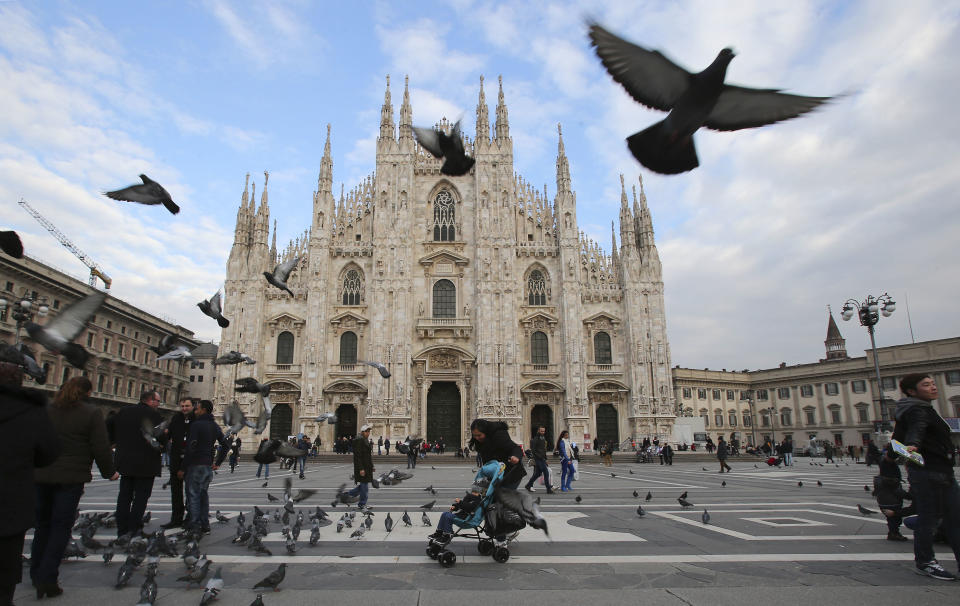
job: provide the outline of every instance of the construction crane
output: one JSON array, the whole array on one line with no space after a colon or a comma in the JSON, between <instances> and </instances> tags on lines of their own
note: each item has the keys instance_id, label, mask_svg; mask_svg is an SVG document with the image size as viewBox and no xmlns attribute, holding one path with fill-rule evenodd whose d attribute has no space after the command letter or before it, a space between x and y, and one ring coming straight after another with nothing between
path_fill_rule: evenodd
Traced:
<instances>
[{"instance_id":1,"label":"construction crane","mask_svg":"<svg viewBox=\"0 0 960 606\"><path fill-rule=\"evenodd\" d=\"M90 271L89 284L95 287L97 278L103 281L105 289L109 289L112 284L112 280L97 263L92 260L87 254L82 251L64 234L51 222L40 213L21 198L18 203L45 228L66 248L71 252L88 267Z\"/></svg>"}]
</instances>

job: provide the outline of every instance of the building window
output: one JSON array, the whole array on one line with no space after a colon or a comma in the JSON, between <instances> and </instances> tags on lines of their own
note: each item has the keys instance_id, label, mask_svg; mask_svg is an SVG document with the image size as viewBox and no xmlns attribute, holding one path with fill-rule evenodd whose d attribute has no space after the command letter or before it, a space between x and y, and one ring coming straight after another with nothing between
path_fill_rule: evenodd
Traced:
<instances>
[{"instance_id":1,"label":"building window","mask_svg":"<svg viewBox=\"0 0 960 606\"><path fill-rule=\"evenodd\" d=\"M786 426L792 425L792 417L790 409L785 408L781 410L780 417L780 421L781 425Z\"/></svg>"},{"instance_id":2,"label":"building window","mask_svg":"<svg viewBox=\"0 0 960 606\"><path fill-rule=\"evenodd\" d=\"M777 389L777 394L779 399L788 399L790 396L790 387L782 387Z\"/></svg>"},{"instance_id":3,"label":"building window","mask_svg":"<svg viewBox=\"0 0 960 606\"><path fill-rule=\"evenodd\" d=\"M599 332L594 335L595 363L598 364L612 364L612 358L611 343L609 335L605 332Z\"/></svg>"},{"instance_id":4,"label":"building window","mask_svg":"<svg viewBox=\"0 0 960 606\"><path fill-rule=\"evenodd\" d=\"M126 334L126 328L125 326L121 326L121 334Z\"/></svg>"},{"instance_id":5,"label":"building window","mask_svg":"<svg viewBox=\"0 0 960 606\"><path fill-rule=\"evenodd\" d=\"M198 375L197 380L197 382L203 382L204 377L202 376L204 375Z\"/></svg>"},{"instance_id":6,"label":"building window","mask_svg":"<svg viewBox=\"0 0 960 606\"><path fill-rule=\"evenodd\" d=\"M343 365L356 364L357 358L357 335L351 331L347 331L341 336L340 343L340 364Z\"/></svg>"},{"instance_id":7,"label":"building window","mask_svg":"<svg viewBox=\"0 0 960 606\"><path fill-rule=\"evenodd\" d=\"M813 397L813 389L812 385L806 384L808 385L802 385L800 389L802 397Z\"/></svg>"},{"instance_id":8,"label":"building window","mask_svg":"<svg viewBox=\"0 0 960 606\"><path fill-rule=\"evenodd\" d=\"M768 391L765 389L758 389L756 393L756 399L759 401L764 401L768 400Z\"/></svg>"},{"instance_id":9,"label":"building window","mask_svg":"<svg viewBox=\"0 0 960 606\"><path fill-rule=\"evenodd\" d=\"M126 394L127 397L132 397L133 393L134 383L134 381L130 380L128 382Z\"/></svg>"},{"instance_id":10,"label":"building window","mask_svg":"<svg viewBox=\"0 0 960 606\"><path fill-rule=\"evenodd\" d=\"M134 336L135 339L139 339L139 331L135 331Z\"/></svg>"},{"instance_id":11,"label":"building window","mask_svg":"<svg viewBox=\"0 0 960 606\"><path fill-rule=\"evenodd\" d=\"M92 347L93 345L93 341L94 337L93 333L88 333L87 336L86 343L87 347Z\"/></svg>"},{"instance_id":12,"label":"building window","mask_svg":"<svg viewBox=\"0 0 960 606\"><path fill-rule=\"evenodd\" d=\"M98 376L97 385L97 392L103 392L104 385L105 379L105 375L101 374Z\"/></svg>"},{"instance_id":13,"label":"building window","mask_svg":"<svg viewBox=\"0 0 960 606\"><path fill-rule=\"evenodd\" d=\"M733 427L737 427L737 412L732 410L728 412L728 420L729 426Z\"/></svg>"},{"instance_id":14,"label":"building window","mask_svg":"<svg viewBox=\"0 0 960 606\"><path fill-rule=\"evenodd\" d=\"M341 296L342 305L361 305L363 298L363 280L359 271L352 269L349 270L344 278Z\"/></svg>"},{"instance_id":15,"label":"building window","mask_svg":"<svg viewBox=\"0 0 960 606\"><path fill-rule=\"evenodd\" d=\"M770 427L770 411L765 409L765 410L761 412L761 425L764 427Z\"/></svg>"},{"instance_id":16,"label":"building window","mask_svg":"<svg viewBox=\"0 0 960 606\"><path fill-rule=\"evenodd\" d=\"M830 407L831 422L834 424L841 424L841 415L840 408L836 406L832 406L834 407Z\"/></svg>"},{"instance_id":17,"label":"building window","mask_svg":"<svg viewBox=\"0 0 960 606\"><path fill-rule=\"evenodd\" d=\"M70 376L70 368L66 366L63 369L61 384L61 385L65 383L69 380Z\"/></svg>"},{"instance_id":18,"label":"building window","mask_svg":"<svg viewBox=\"0 0 960 606\"><path fill-rule=\"evenodd\" d=\"M806 408L808 409L804 409L805 421L807 425L815 425L815 410L811 408Z\"/></svg>"},{"instance_id":19,"label":"building window","mask_svg":"<svg viewBox=\"0 0 960 606\"><path fill-rule=\"evenodd\" d=\"M6 284L6 291L9 292L13 292L14 286L13 282L7 281Z\"/></svg>"},{"instance_id":20,"label":"building window","mask_svg":"<svg viewBox=\"0 0 960 606\"><path fill-rule=\"evenodd\" d=\"M714 410L714 420L716 427L723 427L723 413L719 410Z\"/></svg>"},{"instance_id":21,"label":"building window","mask_svg":"<svg viewBox=\"0 0 960 606\"><path fill-rule=\"evenodd\" d=\"M882 388L885 390L892 390L896 389L896 377L882 377L881 380Z\"/></svg>"},{"instance_id":22,"label":"building window","mask_svg":"<svg viewBox=\"0 0 960 606\"><path fill-rule=\"evenodd\" d=\"M198 365L199 364L195 361L192 361L190 364L190 368L192 369L196 369Z\"/></svg>"},{"instance_id":23,"label":"building window","mask_svg":"<svg viewBox=\"0 0 960 606\"><path fill-rule=\"evenodd\" d=\"M960 370L953 370L949 371L946 371L945 376L946 383L949 385L955 385L960 384Z\"/></svg>"},{"instance_id":24,"label":"building window","mask_svg":"<svg viewBox=\"0 0 960 606\"><path fill-rule=\"evenodd\" d=\"M699 387L698 392L698 399L706 399L707 395L707 390Z\"/></svg>"},{"instance_id":25,"label":"building window","mask_svg":"<svg viewBox=\"0 0 960 606\"><path fill-rule=\"evenodd\" d=\"M692 397L692 389L690 388L684 387L682 390L683 398L688 399Z\"/></svg>"},{"instance_id":26,"label":"building window","mask_svg":"<svg viewBox=\"0 0 960 606\"><path fill-rule=\"evenodd\" d=\"M108 320L107 323L107 327L108 329L112 328L112 321Z\"/></svg>"},{"instance_id":27,"label":"building window","mask_svg":"<svg viewBox=\"0 0 960 606\"><path fill-rule=\"evenodd\" d=\"M8 306L3 308L4 309L0 309L0 321L5 322L7 321Z\"/></svg>"},{"instance_id":28,"label":"building window","mask_svg":"<svg viewBox=\"0 0 960 606\"><path fill-rule=\"evenodd\" d=\"M434 203L434 241L455 241L455 214L454 201L452 196L448 191L444 190L437 194Z\"/></svg>"},{"instance_id":29,"label":"building window","mask_svg":"<svg viewBox=\"0 0 960 606\"><path fill-rule=\"evenodd\" d=\"M110 339L108 338L104 338L103 341L103 350L105 353L109 353L110 343Z\"/></svg>"},{"instance_id":30,"label":"building window","mask_svg":"<svg viewBox=\"0 0 960 606\"><path fill-rule=\"evenodd\" d=\"M826 383L824 387L825 387L825 391L826 395L838 395L839 391L838 384L834 382Z\"/></svg>"},{"instance_id":31,"label":"building window","mask_svg":"<svg viewBox=\"0 0 960 606\"><path fill-rule=\"evenodd\" d=\"M706 427L710 426L709 414L707 409L700 409L700 416L703 420Z\"/></svg>"},{"instance_id":32,"label":"building window","mask_svg":"<svg viewBox=\"0 0 960 606\"><path fill-rule=\"evenodd\" d=\"M734 390L727 390L726 393L727 400L732 401L735 399L735 394Z\"/></svg>"},{"instance_id":33,"label":"building window","mask_svg":"<svg viewBox=\"0 0 960 606\"><path fill-rule=\"evenodd\" d=\"M119 395L120 379L118 378L114 378L113 387L113 395Z\"/></svg>"},{"instance_id":34,"label":"building window","mask_svg":"<svg viewBox=\"0 0 960 606\"><path fill-rule=\"evenodd\" d=\"M134 347L133 346L132 351L131 360L135 361L137 360L138 348Z\"/></svg>"},{"instance_id":35,"label":"building window","mask_svg":"<svg viewBox=\"0 0 960 606\"><path fill-rule=\"evenodd\" d=\"M548 340L546 334L541 331L536 331L531 336L531 363L537 365L544 365L549 364Z\"/></svg>"},{"instance_id":36,"label":"building window","mask_svg":"<svg viewBox=\"0 0 960 606\"><path fill-rule=\"evenodd\" d=\"M742 417L743 422L743 426L748 427L752 426L752 419L750 415L746 412L743 412Z\"/></svg>"},{"instance_id":37,"label":"building window","mask_svg":"<svg viewBox=\"0 0 960 606\"><path fill-rule=\"evenodd\" d=\"M713 389L712 392L712 399L716 400L720 400L721 398L721 390L719 389Z\"/></svg>"},{"instance_id":38,"label":"building window","mask_svg":"<svg viewBox=\"0 0 960 606\"><path fill-rule=\"evenodd\" d=\"M869 422L867 406L857 407L858 423L865 423Z\"/></svg>"},{"instance_id":39,"label":"building window","mask_svg":"<svg viewBox=\"0 0 960 606\"><path fill-rule=\"evenodd\" d=\"M276 364L292 364L294 355L294 335L288 331L284 331L277 336L277 349Z\"/></svg>"},{"instance_id":40,"label":"building window","mask_svg":"<svg viewBox=\"0 0 960 606\"><path fill-rule=\"evenodd\" d=\"M122 343L118 344L118 356L122 358L124 354L124 345L125 344Z\"/></svg>"},{"instance_id":41,"label":"building window","mask_svg":"<svg viewBox=\"0 0 960 606\"><path fill-rule=\"evenodd\" d=\"M454 285L450 280L443 279L436 282L433 287L433 318L456 318L456 290Z\"/></svg>"},{"instance_id":42,"label":"building window","mask_svg":"<svg viewBox=\"0 0 960 606\"><path fill-rule=\"evenodd\" d=\"M528 305L547 305L546 282L543 273L539 270L532 270L529 276L527 285L528 291Z\"/></svg>"},{"instance_id":43,"label":"building window","mask_svg":"<svg viewBox=\"0 0 960 606\"><path fill-rule=\"evenodd\" d=\"M195 375L190 375L190 382L195 382L196 378Z\"/></svg>"},{"instance_id":44,"label":"building window","mask_svg":"<svg viewBox=\"0 0 960 606\"><path fill-rule=\"evenodd\" d=\"M199 364L199 369L204 369L205 363L201 361Z\"/></svg>"},{"instance_id":45,"label":"building window","mask_svg":"<svg viewBox=\"0 0 960 606\"><path fill-rule=\"evenodd\" d=\"M60 302L58 299L54 299L53 304L53 309L58 310L60 307Z\"/></svg>"},{"instance_id":46,"label":"building window","mask_svg":"<svg viewBox=\"0 0 960 606\"><path fill-rule=\"evenodd\" d=\"M863 380L855 380L851 382L851 388L854 393L866 393L866 382Z\"/></svg>"}]
</instances>

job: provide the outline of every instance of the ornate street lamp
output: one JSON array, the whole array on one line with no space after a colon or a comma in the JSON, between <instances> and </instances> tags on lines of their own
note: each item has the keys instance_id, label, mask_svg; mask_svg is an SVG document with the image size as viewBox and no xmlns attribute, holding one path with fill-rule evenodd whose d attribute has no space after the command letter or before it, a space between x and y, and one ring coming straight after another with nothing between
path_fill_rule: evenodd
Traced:
<instances>
[{"instance_id":1,"label":"ornate street lamp","mask_svg":"<svg viewBox=\"0 0 960 606\"><path fill-rule=\"evenodd\" d=\"M844 321L849 321L857 312L861 326L866 326L870 337L878 389L881 419L883 423L883 429L886 430L889 422L885 401L874 334L874 327L878 322L881 314L885 317L889 317L895 310L896 306L895 301L885 292L884 294L876 298L869 294L863 302L852 299L848 299L845 303L842 310L842 317Z\"/></svg>"},{"instance_id":2,"label":"ornate street lamp","mask_svg":"<svg viewBox=\"0 0 960 606\"><path fill-rule=\"evenodd\" d=\"M17 301L12 303L4 298L0 298L0 312L12 306L11 317L16 321L16 340L15 345L20 345L21 341L20 336L20 329L27 322L32 320L34 312L40 317L44 317L49 313L49 308L46 303L48 297L40 295L32 294L25 288L24 293Z\"/></svg>"}]
</instances>

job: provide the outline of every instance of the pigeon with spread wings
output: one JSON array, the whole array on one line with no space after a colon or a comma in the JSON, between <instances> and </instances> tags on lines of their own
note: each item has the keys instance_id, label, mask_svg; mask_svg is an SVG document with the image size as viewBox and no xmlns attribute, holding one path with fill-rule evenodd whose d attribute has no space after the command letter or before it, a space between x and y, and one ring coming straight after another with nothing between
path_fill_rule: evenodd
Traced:
<instances>
[{"instance_id":1,"label":"pigeon with spread wings","mask_svg":"<svg viewBox=\"0 0 960 606\"><path fill-rule=\"evenodd\" d=\"M96 312L106 299L106 293L97 291L87 296L66 308L58 315L44 326L29 322L25 324L27 331L33 340L51 352L63 355L70 364L78 368L83 368L91 355L83 347L72 342L86 327L86 323Z\"/></svg>"},{"instance_id":2,"label":"pigeon with spread wings","mask_svg":"<svg viewBox=\"0 0 960 606\"><path fill-rule=\"evenodd\" d=\"M180 209L178 205L174 203L169 193L158 183L152 180L143 173L139 176L144 183L132 185L122 189L104 192L107 197L115 200L133 202L148 205L163 205L173 214L179 213Z\"/></svg>"},{"instance_id":3,"label":"pigeon with spread wings","mask_svg":"<svg viewBox=\"0 0 960 606\"><path fill-rule=\"evenodd\" d=\"M439 129L413 127L414 136L418 143L433 156L445 160L439 172L451 176L460 176L466 174L474 166L475 160L466 155L460 130L460 121L456 121L449 135Z\"/></svg>"}]
</instances>

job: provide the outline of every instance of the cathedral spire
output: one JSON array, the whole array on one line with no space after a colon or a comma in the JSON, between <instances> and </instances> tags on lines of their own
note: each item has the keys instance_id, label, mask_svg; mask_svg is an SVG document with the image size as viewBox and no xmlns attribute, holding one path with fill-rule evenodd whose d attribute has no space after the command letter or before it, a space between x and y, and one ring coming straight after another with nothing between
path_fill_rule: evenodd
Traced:
<instances>
[{"instance_id":1,"label":"cathedral spire","mask_svg":"<svg viewBox=\"0 0 960 606\"><path fill-rule=\"evenodd\" d=\"M409 76L405 76L403 99L400 111L399 136L400 140L408 139L412 141L412 108L410 102L409 90L408 88Z\"/></svg>"},{"instance_id":2,"label":"cathedral spire","mask_svg":"<svg viewBox=\"0 0 960 606\"><path fill-rule=\"evenodd\" d=\"M628 206L628 200L625 188L624 174L620 173L621 191L620 228L621 244L624 250L624 255L627 256L634 250L635 242L635 223L634 218ZM634 200L636 200L636 191L634 187L633 192Z\"/></svg>"},{"instance_id":3,"label":"cathedral spire","mask_svg":"<svg viewBox=\"0 0 960 606\"><path fill-rule=\"evenodd\" d=\"M318 178L318 192L323 193L332 192L332 166L331 143L331 126L328 122L327 127L327 132L321 164L320 172Z\"/></svg>"},{"instance_id":4,"label":"cathedral spire","mask_svg":"<svg viewBox=\"0 0 960 606\"><path fill-rule=\"evenodd\" d=\"M245 181L245 185L237 215L235 230L235 243L246 242L247 228L247 207L249 199L249 186L250 176L247 172Z\"/></svg>"},{"instance_id":5,"label":"cathedral spire","mask_svg":"<svg viewBox=\"0 0 960 606\"><path fill-rule=\"evenodd\" d=\"M562 192L570 192L570 179L569 164L565 153L565 149L562 134L562 126L558 122L558 149L556 163L556 178L558 194Z\"/></svg>"},{"instance_id":6,"label":"cathedral spire","mask_svg":"<svg viewBox=\"0 0 960 606\"><path fill-rule=\"evenodd\" d=\"M272 264L277 256L276 240L277 236L277 222L278 221L274 220L271 245L270 252L270 258Z\"/></svg>"},{"instance_id":7,"label":"cathedral spire","mask_svg":"<svg viewBox=\"0 0 960 606\"><path fill-rule=\"evenodd\" d=\"M499 140L506 140L510 138L509 129L509 124L507 108L505 103L502 82L502 74L498 78L499 83L498 102L496 110L496 138Z\"/></svg>"},{"instance_id":8,"label":"cathedral spire","mask_svg":"<svg viewBox=\"0 0 960 606\"><path fill-rule=\"evenodd\" d=\"M386 87L383 106L381 112L380 139L393 139L395 135L393 116L393 110L390 89L390 78L388 74L386 77Z\"/></svg>"},{"instance_id":9,"label":"cathedral spire","mask_svg":"<svg viewBox=\"0 0 960 606\"><path fill-rule=\"evenodd\" d=\"M477 143L489 141L489 113L483 86L484 82L484 76L480 75L480 86L476 111L476 133L475 140Z\"/></svg>"},{"instance_id":10,"label":"cathedral spire","mask_svg":"<svg viewBox=\"0 0 960 606\"><path fill-rule=\"evenodd\" d=\"M613 266L615 272L619 272L619 263L620 263L617 243L615 227L615 223L611 219L612 256Z\"/></svg>"},{"instance_id":11,"label":"cathedral spire","mask_svg":"<svg viewBox=\"0 0 960 606\"><path fill-rule=\"evenodd\" d=\"M266 246L268 237L269 227L269 217L268 190L267 188L269 176L269 171L264 171L265 180L263 186L260 205L256 213L255 226L256 237L255 242Z\"/></svg>"}]
</instances>

